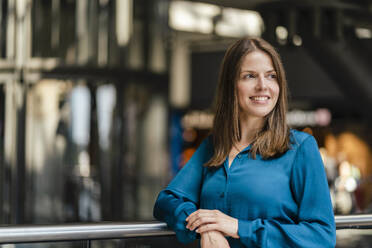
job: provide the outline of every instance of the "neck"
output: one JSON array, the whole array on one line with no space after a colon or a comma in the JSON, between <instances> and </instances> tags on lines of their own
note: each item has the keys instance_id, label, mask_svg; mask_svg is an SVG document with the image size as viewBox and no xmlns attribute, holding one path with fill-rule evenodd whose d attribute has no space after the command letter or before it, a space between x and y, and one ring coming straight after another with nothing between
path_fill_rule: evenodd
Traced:
<instances>
[{"instance_id":1,"label":"neck","mask_svg":"<svg viewBox=\"0 0 372 248\"><path fill-rule=\"evenodd\" d=\"M240 124L241 138L240 142L243 143L251 143L253 140L255 136L262 128L264 124L264 118L256 117L249 117L245 118L240 118L239 122Z\"/></svg>"}]
</instances>

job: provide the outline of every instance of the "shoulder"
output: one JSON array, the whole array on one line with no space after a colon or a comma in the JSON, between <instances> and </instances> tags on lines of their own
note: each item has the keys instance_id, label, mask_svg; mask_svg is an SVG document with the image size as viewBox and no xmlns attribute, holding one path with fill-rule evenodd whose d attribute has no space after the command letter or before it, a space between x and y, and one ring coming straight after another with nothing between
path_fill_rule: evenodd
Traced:
<instances>
[{"instance_id":1,"label":"shoulder","mask_svg":"<svg viewBox=\"0 0 372 248\"><path fill-rule=\"evenodd\" d=\"M293 159L292 166L292 174L296 179L299 183L303 177L316 177L325 172L323 162L319 150L318 145L314 137L310 134L298 131L291 130L292 138L295 143L293 143L292 148Z\"/></svg>"},{"instance_id":2,"label":"shoulder","mask_svg":"<svg viewBox=\"0 0 372 248\"><path fill-rule=\"evenodd\" d=\"M214 151L213 146L213 140L211 136L211 134L204 139L202 141L198 147L189 161L191 163L195 162L198 164L203 164L209 160L213 154Z\"/></svg>"},{"instance_id":3,"label":"shoulder","mask_svg":"<svg viewBox=\"0 0 372 248\"><path fill-rule=\"evenodd\" d=\"M311 135L307 133L293 129L291 129L290 132L290 138L291 144L293 149L296 149L300 147L305 144L309 143L316 144L316 142L315 138Z\"/></svg>"}]
</instances>

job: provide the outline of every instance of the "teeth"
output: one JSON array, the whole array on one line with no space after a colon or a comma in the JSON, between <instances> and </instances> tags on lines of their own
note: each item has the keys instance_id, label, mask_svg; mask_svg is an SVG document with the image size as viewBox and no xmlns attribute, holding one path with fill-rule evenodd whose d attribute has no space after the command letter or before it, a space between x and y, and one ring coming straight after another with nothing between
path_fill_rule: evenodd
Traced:
<instances>
[{"instance_id":1,"label":"teeth","mask_svg":"<svg viewBox=\"0 0 372 248\"><path fill-rule=\"evenodd\" d=\"M263 101L268 100L268 97L252 97L253 100L258 101Z\"/></svg>"}]
</instances>

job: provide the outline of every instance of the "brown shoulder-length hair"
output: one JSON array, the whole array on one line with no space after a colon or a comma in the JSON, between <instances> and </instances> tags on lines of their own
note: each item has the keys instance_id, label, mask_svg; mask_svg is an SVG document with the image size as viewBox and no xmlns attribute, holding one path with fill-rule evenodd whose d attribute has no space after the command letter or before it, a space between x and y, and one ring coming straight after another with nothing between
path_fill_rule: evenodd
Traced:
<instances>
[{"instance_id":1,"label":"brown shoulder-length hair","mask_svg":"<svg viewBox=\"0 0 372 248\"><path fill-rule=\"evenodd\" d=\"M289 129L286 123L287 99L287 85L284 68L279 55L273 47L267 42L260 38L248 38L246 37L238 40L229 47L225 54L220 70L219 78L215 100L215 115L213 124L212 133L214 148L214 154L210 160L204 165L208 167L220 166L229 154L232 148L237 142L241 140L241 135L239 123L239 106L237 92L237 83L241 68L242 60L246 54L259 50L266 53L271 57L277 76L277 81L279 85L279 95L278 100L273 110L266 116L266 120L262 130L255 134L255 138L251 145L250 154L255 160L257 153L264 159L270 159L286 152L290 147Z\"/></svg>"}]
</instances>

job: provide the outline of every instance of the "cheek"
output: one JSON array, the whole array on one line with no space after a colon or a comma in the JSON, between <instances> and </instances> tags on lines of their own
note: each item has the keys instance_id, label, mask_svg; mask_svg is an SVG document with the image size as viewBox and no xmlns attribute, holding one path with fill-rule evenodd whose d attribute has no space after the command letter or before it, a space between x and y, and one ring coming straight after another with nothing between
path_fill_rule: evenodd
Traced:
<instances>
[{"instance_id":1,"label":"cheek","mask_svg":"<svg viewBox=\"0 0 372 248\"><path fill-rule=\"evenodd\" d=\"M238 103L240 107L241 107L246 104L250 95L250 90L248 86L246 85L242 85L237 88L237 93Z\"/></svg>"},{"instance_id":2,"label":"cheek","mask_svg":"<svg viewBox=\"0 0 372 248\"><path fill-rule=\"evenodd\" d=\"M238 84L237 87L237 94L239 102L240 104L240 102L244 96L244 90L242 86Z\"/></svg>"},{"instance_id":3,"label":"cheek","mask_svg":"<svg viewBox=\"0 0 372 248\"><path fill-rule=\"evenodd\" d=\"M238 84L237 86L238 96L243 98L248 96L249 94L249 90L250 92L249 86L245 84Z\"/></svg>"},{"instance_id":4,"label":"cheek","mask_svg":"<svg viewBox=\"0 0 372 248\"><path fill-rule=\"evenodd\" d=\"M278 100L280 91L279 86L277 83L272 89L273 93L274 96L275 94L276 102Z\"/></svg>"}]
</instances>

